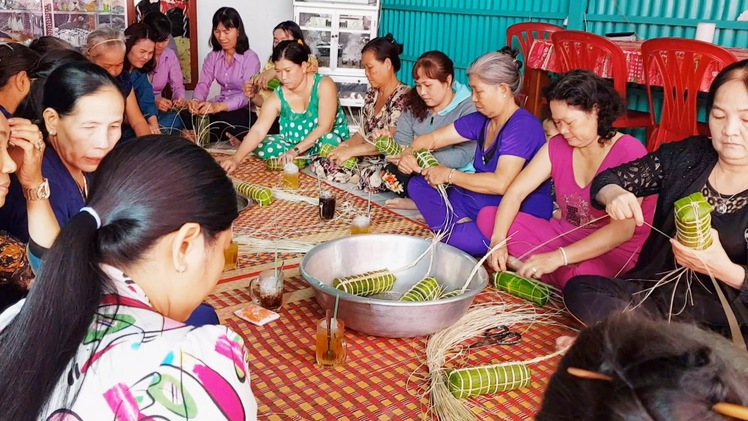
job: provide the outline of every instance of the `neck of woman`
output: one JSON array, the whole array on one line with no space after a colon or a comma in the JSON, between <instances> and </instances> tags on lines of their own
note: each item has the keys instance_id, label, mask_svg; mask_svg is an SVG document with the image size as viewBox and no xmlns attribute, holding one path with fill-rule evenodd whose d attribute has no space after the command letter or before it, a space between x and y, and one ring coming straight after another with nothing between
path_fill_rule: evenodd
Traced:
<instances>
[{"instance_id":1,"label":"neck of woman","mask_svg":"<svg viewBox=\"0 0 748 421\"><path fill-rule=\"evenodd\" d=\"M719 157L712 176L716 179L719 177L716 184L715 189L719 188L719 193L724 194L730 194L742 192L746 189L746 180L748 180L748 162L743 161L735 162L731 162L721 157Z\"/></svg>"},{"instance_id":2,"label":"neck of woman","mask_svg":"<svg viewBox=\"0 0 748 421\"><path fill-rule=\"evenodd\" d=\"M505 108L491 118L491 124L496 128L503 127L509 119L519 108L516 104L512 101L511 105Z\"/></svg>"},{"instance_id":3,"label":"neck of woman","mask_svg":"<svg viewBox=\"0 0 748 421\"><path fill-rule=\"evenodd\" d=\"M7 111L11 114L14 114L18 106L18 104L14 104L10 99L5 93L5 89L1 90L0 91L0 102L0 106L1 106Z\"/></svg>"},{"instance_id":4,"label":"neck of woman","mask_svg":"<svg viewBox=\"0 0 748 421\"><path fill-rule=\"evenodd\" d=\"M450 88L441 103L434 107L430 109L431 114L434 115L440 112L446 108L453 100L455 96L456 95L454 91Z\"/></svg>"},{"instance_id":5,"label":"neck of woman","mask_svg":"<svg viewBox=\"0 0 748 421\"><path fill-rule=\"evenodd\" d=\"M57 138L50 136L49 143L58 155L63 164L71 176L82 193L85 201L86 190L86 183L85 176L82 170L74 166L66 161L60 153L60 150L58 145Z\"/></svg>"},{"instance_id":6,"label":"neck of woman","mask_svg":"<svg viewBox=\"0 0 748 421\"><path fill-rule=\"evenodd\" d=\"M398 79L393 75L388 82L378 89L378 94L384 97L388 98L397 87L400 83Z\"/></svg>"},{"instance_id":7,"label":"neck of woman","mask_svg":"<svg viewBox=\"0 0 748 421\"><path fill-rule=\"evenodd\" d=\"M230 48L232 49L228 49L224 50L225 58L226 56L227 61L231 62L235 53L236 53L236 49L234 48Z\"/></svg>"},{"instance_id":8,"label":"neck of woman","mask_svg":"<svg viewBox=\"0 0 748 421\"><path fill-rule=\"evenodd\" d=\"M309 83L310 79L314 77L313 75L314 74L306 73L302 81L297 87L293 89L288 89L295 94L301 96L305 96L302 94L305 94L309 85Z\"/></svg>"}]
</instances>

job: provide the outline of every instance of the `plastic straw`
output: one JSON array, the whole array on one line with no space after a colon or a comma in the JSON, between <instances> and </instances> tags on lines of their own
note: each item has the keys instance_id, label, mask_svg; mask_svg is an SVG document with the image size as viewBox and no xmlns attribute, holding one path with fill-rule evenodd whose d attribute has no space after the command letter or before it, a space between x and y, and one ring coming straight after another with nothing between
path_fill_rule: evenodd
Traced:
<instances>
[{"instance_id":1,"label":"plastic straw","mask_svg":"<svg viewBox=\"0 0 748 421\"><path fill-rule=\"evenodd\" d=\"M334 309L333 319L336 320L337 320L338 308L339 303L339 299L340 295L338 294L336 294Z\"/></svg>"},{"instance_id":2,"label":"plastic straw","mask_svg":"<svg viewBox=\"0 0 748 421\"><path fill-rule=\"evenodd\" d=\"M371 191L369 191L368 194L368 203L367 212L367 216L369 219L370 224L371 222Z\"/></svg>"}]
</instances>

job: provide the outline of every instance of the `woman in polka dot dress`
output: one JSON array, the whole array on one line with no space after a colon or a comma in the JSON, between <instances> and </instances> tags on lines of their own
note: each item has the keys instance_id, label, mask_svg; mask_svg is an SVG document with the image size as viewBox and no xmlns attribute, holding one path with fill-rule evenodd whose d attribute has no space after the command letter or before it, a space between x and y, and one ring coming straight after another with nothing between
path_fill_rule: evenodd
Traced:
<instances>
[{"instance_id":1,"label":"woman in polka dot dress","mask_svg":"<svg viewBox=\"0 0 748 421\"><path fill-rule=\"evenodd\" d=\"M258 120L244 139L236 154L220 163L228 173L233 172L241 161L250 153L254 151L258 157L264 160L275 158L290 162L299 156L317 154L323 142L336 146L349 137L349 133L344 115L338 101L336 86L331 79L309 71L309 48L300 41L283 41L274 48L272 58L275 65L277 76L282 84L264 103ZM274 121L280 115L280 135L267 135Z\"/></svg>"}]
</instances>

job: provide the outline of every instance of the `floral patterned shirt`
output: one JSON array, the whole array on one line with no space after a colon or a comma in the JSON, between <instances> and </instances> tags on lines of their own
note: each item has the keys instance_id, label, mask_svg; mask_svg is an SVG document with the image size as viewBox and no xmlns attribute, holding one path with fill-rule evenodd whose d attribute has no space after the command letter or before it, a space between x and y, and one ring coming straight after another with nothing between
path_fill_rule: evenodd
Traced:
<instances>
[{"instance_id":1,"label":"floral patterned shirt","mask_svg":"<svg viewBox=\"0 0 748 421\"><path fill-rule=\"evenodd\" d=\"M369 89L365 98L365 103L362 112L363 135L369 140L374 141L367 138L376 130L387 130L391 127L396 127L399 118L404 108L406 94L410 91L410 87L401 82L393 91L385 102L379 113L375 113L375 105L378 98L378 91L375 89Z\"/></svg>"},{"instance_id":2,"label":"floral patterned shirt","mask_svg":"<svg viewBox=\"0 0 748 421\"><path fill-rule=\"evenodd\" d=\"M113 281L117 289L117 295L104 296L87 334L60 380L39 420L135 420L148 419L171 420L256 420L257 405L250 387L247 354L242 338L227 327L218 325L205 326L197 328L167 318L153 310L143 291L120 271L102 264L102 268ZM4 328L21 308L23 301L0 315L0 329ZM77 395L77 399L70 404L68 397Z\"/></svg>"}]
</instances>

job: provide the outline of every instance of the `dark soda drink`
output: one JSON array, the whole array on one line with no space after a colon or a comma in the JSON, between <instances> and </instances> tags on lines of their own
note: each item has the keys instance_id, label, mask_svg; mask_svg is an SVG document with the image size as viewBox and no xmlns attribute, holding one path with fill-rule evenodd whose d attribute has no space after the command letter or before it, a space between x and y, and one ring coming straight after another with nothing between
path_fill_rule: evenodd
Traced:
<instances>
[{"instance_id":1,"label":"dark soda drink","mask_svg":"<svg viewBox=\"0 0 748 421\"><path fill-rule=\"evenodd\" d=\"M320 195L319 201L320 211L320 215L321 219L326 220L331 220L334 218L335 210L335 198L330 191L323 191Z\"/></svg>"}]
</instances>

